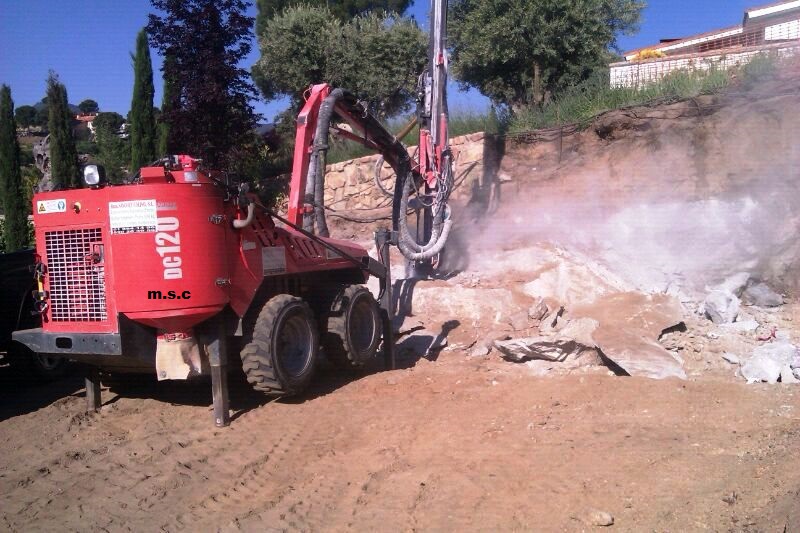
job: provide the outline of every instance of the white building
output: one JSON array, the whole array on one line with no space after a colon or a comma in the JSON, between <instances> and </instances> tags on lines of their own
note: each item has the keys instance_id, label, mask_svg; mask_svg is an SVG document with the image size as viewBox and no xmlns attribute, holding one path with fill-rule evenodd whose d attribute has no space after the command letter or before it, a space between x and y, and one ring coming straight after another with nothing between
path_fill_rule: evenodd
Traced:
<instances>
[{"instance_id":1,"label":"white building","mask_svg":"<svg viewBox=\"0 0 800 533\"><path fill-rule=\"evenodd\" d=\"M683 69L706 70L713 67L725 69L747 62L753 55L763 52L770 52L785 56L800 52L800 0L792 0L751 8L745 11L743 21L741 25L678 39L666 39L655 45L625 52L625 61L610 64L610 79L612 87L638 87L657 80L671 72Z\"/></svg>"}]
</instances>

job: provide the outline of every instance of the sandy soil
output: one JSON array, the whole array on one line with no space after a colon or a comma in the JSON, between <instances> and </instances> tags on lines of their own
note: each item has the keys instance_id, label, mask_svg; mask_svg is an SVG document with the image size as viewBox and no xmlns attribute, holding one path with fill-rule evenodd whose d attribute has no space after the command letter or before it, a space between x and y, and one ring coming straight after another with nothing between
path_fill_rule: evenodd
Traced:
<instances>
[{"instance_id":1,"label":"sandy soil","mask_svg":"<svg viewBox=\"0 0 800 533\"><path fill-rule=\"evenodd\" d=\"M458 350L449 350L435 360L406 361L410 369L350 375L324 370L310 393L294 401L265 401L234 382L233 406L237 414L230 429L214 429L211 424L209 389L206 383L149 386L120 395L105 389L100 414L85 415L77 372L54 387L15 387L6 368L0 368L3 379L0 436L0 527L9 531L300 530L589 530L591 509L611 513L616 531L800 531L800 471L793 467L800 452L800 407L794 386L749 386L728 381L687 381L612 377L600 368L578 375L534 378L525 368L491 358L470 358Z\"/></svg>"}]
</instances>

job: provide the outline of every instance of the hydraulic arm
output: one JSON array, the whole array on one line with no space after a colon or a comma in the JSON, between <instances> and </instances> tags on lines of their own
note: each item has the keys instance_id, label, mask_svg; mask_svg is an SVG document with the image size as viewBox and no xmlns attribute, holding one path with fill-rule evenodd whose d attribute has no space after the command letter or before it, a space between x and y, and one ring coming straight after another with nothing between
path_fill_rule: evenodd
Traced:
<instances>
[{"instance_id":1,"label":"hydraulic arm","mask_svg":"<svg viewBox=\"0 0 800 533\"><path fill-rule=\"evenodd\" d=\"M349 92L323 84L313 86L307 94L306 102L298 117L288 218L292 223L323 236L328 236L324 202L324 174L330 131L379 152L396 174L393 196L392 225L398 248L405 257L423 270L429 270L432 260L443 250L452 224L448 202L453 185L453 159L449 144L446 90L447 81L446 24L446 0L433 0L431 11L431 26L427 67L419 78L417 96L417 122L419 126L419 143L415 158L411 157L403 144ZM410 228L408 213L415 213L416 228ZM350 130L331 125L346 122Z\"/></svg>"}]
</instances>

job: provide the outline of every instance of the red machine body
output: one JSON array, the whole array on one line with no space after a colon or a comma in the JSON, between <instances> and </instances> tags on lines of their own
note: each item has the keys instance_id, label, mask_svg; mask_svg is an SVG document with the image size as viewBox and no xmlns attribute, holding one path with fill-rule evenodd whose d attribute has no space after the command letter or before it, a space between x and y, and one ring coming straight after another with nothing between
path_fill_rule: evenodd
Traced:
<instances>
[{"instance_id":1,"label":"red machine body","mask_svg":"<svg viewBox=\"0 0 800 533\"><path fill-rule=\"evenodd\" d=\"M59 333L119 334L124 319L155 329L158 334L185 331L230 307L241 318L265 280L274 279L284 283L294 277L341 270L358 283L369 276L351 262L289 227L277 227L270 216L258 212L247 226L236 230L231 221L245 218L246 210L241 209L225 188L187 160L180 159L180 170L168 170L163 167L143 167L138 184L38 193L34 199L36 242L42 271L43 333L51 333L52 345L40 347L46 353L62 353L92 362L102 361L102 354L73 353L70 337L63 337L59 346ZM347 241L324 239L355 258L367 256L366 250Z\"/></svg>"}]
</instances>

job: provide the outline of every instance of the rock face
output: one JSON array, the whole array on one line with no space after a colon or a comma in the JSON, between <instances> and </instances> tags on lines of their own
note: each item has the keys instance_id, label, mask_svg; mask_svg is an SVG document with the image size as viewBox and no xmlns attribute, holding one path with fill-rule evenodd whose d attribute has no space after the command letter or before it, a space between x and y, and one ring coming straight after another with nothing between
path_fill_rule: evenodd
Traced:
<instances>
[{"instance_id":1,"label":"rock face","mask_svg":"<svg viewBox=\"0 0 800 533\"><path fill-rule=\"evenodd\" d=\"M758 95L735 91L677 103L669 111L642 109L618 113L608 121L600 120L597 127L550 140L541 136L517 136L518 142L509 142L499 169L515 178L516 182L503 188L504 200L521 196L523 179L537 190L520 202L540 227L550 214L554 222L541 231L546 234L562 229L577 240L600 245L593 257L604 254L614 261L612 269L638 285L648 283L662 291L671 282L694 292L743 268L765 280L774 289L791 297L800 293L800 251L796 237L800 222L796 208L800 192L800 182L785 177L795 175L800 163L800 152L792 141L800 134L800 125L787 110L799 108L800 94L795 93L796 79L768 80L757 88ZM748 131L764 131L765 135L753 136Z\"/></svg>"},{"instance_id":2,"label":"rock face","mask_svg":"<svg viewBox=\"0 0 800 533\"><path fill-rule=\"evenodd\" d=\"M325 180L325 204L337 210L378 209L388 206L387 199L375 185L375 176L379 155L372 155L328 165L326 169ZM453 192L451 199L457 200L471 193L475 185L484 180L486 162L496 159L496 143L492 137L480 132L452 138L450 144L458 160L458 172L464 179ZM395 179L394 172L388 164L383 164L378 171L383 188L393 189ZM410 154L414 152L415 147L411 146L407 149Z\"/></svg>"}]
</instances>

